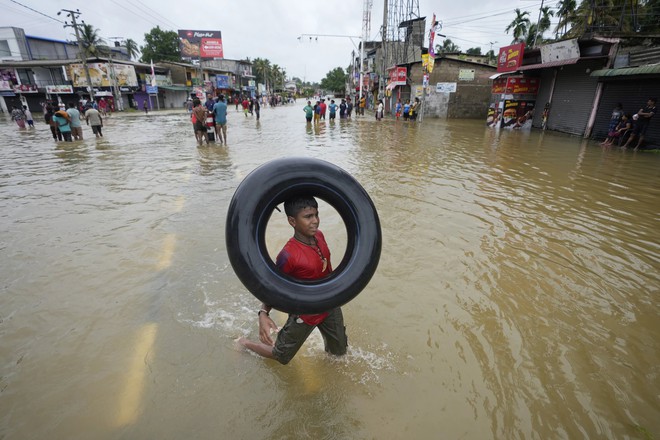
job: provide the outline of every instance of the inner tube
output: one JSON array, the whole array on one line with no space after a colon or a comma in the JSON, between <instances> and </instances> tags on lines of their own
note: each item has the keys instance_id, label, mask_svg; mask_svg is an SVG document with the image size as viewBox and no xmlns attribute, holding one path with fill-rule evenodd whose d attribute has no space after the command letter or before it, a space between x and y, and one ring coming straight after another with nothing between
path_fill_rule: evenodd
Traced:
<instances>
[{"instance_id":1,"label":"inner tube","mask_svg":"<svg viewBox=\"0 0 660 440\"><path fill-rule=\"evenodd\" d=\"M292 314L308 314L325 312L345 304L359 294L368 283L375 272L380 258L382 239L379 217L372 201L361 185L346 171L331 163L314 158L284 158L271 161L255 169L240 183L233 196L228 209L225 234L227 251L232 267L243 284L256 298L278 310ZM341 216L347 232L347 248L342 260L332 273L323 279L311 281L300 281L280 272L268 254L265 242L265 234L268 222L275 208L286 200L299 194L308 194L320 198L332 206Z\"/></svg>"}]
</instances>

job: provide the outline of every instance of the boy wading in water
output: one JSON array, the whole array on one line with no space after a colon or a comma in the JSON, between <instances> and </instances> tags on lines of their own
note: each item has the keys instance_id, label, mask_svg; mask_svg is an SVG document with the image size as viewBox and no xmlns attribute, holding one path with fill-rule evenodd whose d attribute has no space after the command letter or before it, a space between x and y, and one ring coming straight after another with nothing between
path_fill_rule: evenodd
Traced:
<instances>
[{"instance_id":1,"label":"boy wading in water","mask_svg":"<svg viewBox=\"0 0 660 440\"><path fill-rule=\"evenodd\" d=\"M287 364L296 354L313 330L318 327L323 337L326 352L336 355L344 355L347 350L347 340L341 307L320 314L306 315L289 315L286 323L279 332L275 341L271 337L271 331L277 331L277 326L269 315L271 307L263 303L258 313L260 342L252 341L241 337L238 342L243 346L266 358L274 359L283 364ZM329 249L322 233L318 228L319 224L318 205L315 199L309 195L291 199L285 202L284 206L288 221L294 230L294 234L279 253L275 263L282 272L300 280L313 280L323 278L332 272Z\"/></svg>"}]
</instances>

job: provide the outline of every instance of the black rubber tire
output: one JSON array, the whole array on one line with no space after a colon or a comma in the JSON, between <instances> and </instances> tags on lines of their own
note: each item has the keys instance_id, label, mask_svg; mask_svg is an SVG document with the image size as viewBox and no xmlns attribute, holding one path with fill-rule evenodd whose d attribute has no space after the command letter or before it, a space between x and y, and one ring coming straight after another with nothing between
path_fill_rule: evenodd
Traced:
<instances>
[{"instance_id":1,"label":"black rubber tire","mask_svg":"<svg viewBox=\"0 0 660 440\"><path fill-rule=\"evenodd\" d=\"M271 161L252 171L239 185L230 203L227 216L225 235L229 259L236 274L248 290L260 300L278 310L293 314L307 314L324 312L347 303L361 292L375 273L380 257L382 237L378 214L370 197L360 184L348 173L335 165L325 161L309 158L285 158ZM276 206L293 196L301 193L310 194L327 202L339 213L346 227L347 239L347 248L343 259L330 275L320 280L310 281L297 280L280 272L268 254L265 242L265 234L268 222Z\"/></svg>"}]
</instances>

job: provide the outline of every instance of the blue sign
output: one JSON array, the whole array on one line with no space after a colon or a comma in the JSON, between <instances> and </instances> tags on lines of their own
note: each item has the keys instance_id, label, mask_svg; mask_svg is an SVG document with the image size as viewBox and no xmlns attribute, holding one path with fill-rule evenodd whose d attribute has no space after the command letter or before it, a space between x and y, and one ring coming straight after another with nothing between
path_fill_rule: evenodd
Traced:
<instances>
[{"instance_id":1,"label":"blue sign","mask_svg":"<svg viewBox=\"0 0 660 440\"><path fill-rule=\"evenodd\" d=\"M146 92L149 94L158 94L158 87L156 86L147 85L146 88Z\"/></svg>"},{"instance_id":2,"label":"blue sign","mask_svg":"<svg viewBox=\"0 0 660 440\"><path fill-rule=\"evenodd\" d=\"M227 75L217 75L216 78L216 87L222 89L226 89L230 88L229 83L229 76Z\"/></svg>"}]
</instances>

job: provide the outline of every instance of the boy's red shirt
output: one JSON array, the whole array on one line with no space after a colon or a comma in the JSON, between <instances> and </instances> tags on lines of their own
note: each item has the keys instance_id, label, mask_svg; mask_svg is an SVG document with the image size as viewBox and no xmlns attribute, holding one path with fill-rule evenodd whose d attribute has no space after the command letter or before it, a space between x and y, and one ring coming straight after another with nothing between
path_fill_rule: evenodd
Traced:
<instances>
[{"instance_id":1,"label":"boy's red shirt","mask_svg":"<svg viewBox=\"0 0 660 440\"><path fill-rule=\"evenodd\" d=\"M302 243L294 238L290 238L278 255L276 260L276 264L281 271L295 278L303 280L314 280L322 278L333 272L330 260L330 252L322 232L318 230L315 236L320 252L327 262L325 272L323 269L324 264L316 248ZM300 315L300 317L307 325L319 325L328 315L328 311L320 314L306 315Z\"/></svg>"}]
</instances>

